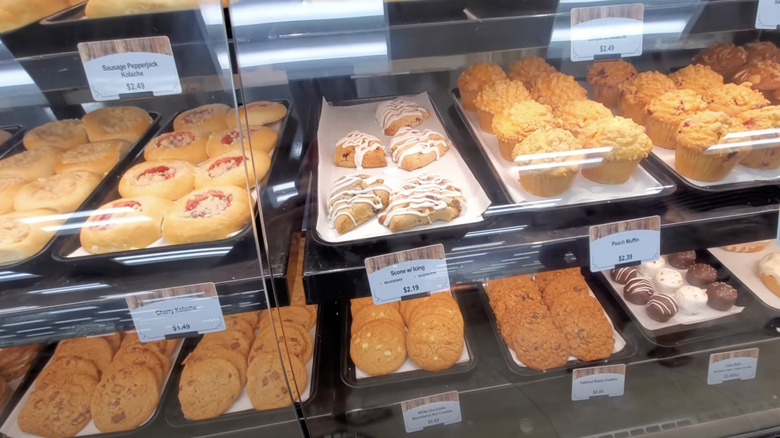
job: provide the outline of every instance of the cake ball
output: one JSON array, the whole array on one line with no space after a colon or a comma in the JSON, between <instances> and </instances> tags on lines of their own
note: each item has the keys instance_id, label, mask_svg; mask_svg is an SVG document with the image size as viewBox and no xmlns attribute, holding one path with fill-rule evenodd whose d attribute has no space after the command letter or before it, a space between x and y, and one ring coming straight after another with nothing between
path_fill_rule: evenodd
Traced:
<instances>
[{"instance_id":1,"label":"cake ball","mask_svg":"<svg viewBox=\"0 0 780 438\"><path fill-rule=\"evenodd\" d=\"M708 298L706 293L704 290L694 286L683 286L676 291L674 297L681 313L691 315L700 314L707 304Z\"/></svg>"},{"instance_id":2,"label":"cake ball","mask_svg":"<svg viewBox=\"0 0 780 438\"><path fill-rule=\"evenodd\" d=\"M686 279L688 283L694 286L702 288L706 288L716 281L717 277L717 270L708 264L698 263L687 270Z\"/></svg>"},{"instance_id":3,"label":"cake ball","mask_svg":"<svg viewBox=\"0 0 780 438\"><path fill-rule=\"evenodd\" d=\"M695 251L684 251L670 254L666 256L666 260L668 264L675 268L680 269L688 269L694 265L696 261L696 255Z\"/></svg>"},{"instance_id":4,"label":"cake ball","mask_svg":"<svg viewBox=\"0 0 780 438\"><path fill-rule=\"evenodd\" d=\"M646 306L646 311L649 317L654 320L660 322L668 322L678 311L678 307L676 301L671 296L663 294L655 294L648 302Z\"/></svg>"},{"instance_id":5,"label":"cake ball","mask_svg":"<svg viewBox=\"0 0 780 438\"><path fill-rule=\"evenodd\" d=\"M726 283L716 282L711 285L706 291L707 299L707 304L714 309L722 311L727 311L734 305L738 295L736 289Z\"/></svg>"},{"instance_id":6,"label":"cake ball","mask_svg":"<svg viewBox=\"0 0 780 438\"><path fill-rule=\"evenodd\" d=\"M666 267L666 261L662 258L650 262L644 263L638 266L638 272L642 275L646 277L651 278L661 269Z\"/></svg>"},{"instance_id":7,"label":"cake ball","mask_svg":"<svg viewBox=\"0 0 780 438\"><path fill-rule=\"evenodd\" d=\"M612 280L622 285L624 285L630 280L637 277L638 275L637 269L634 267L626 267L622 268L615 268L611 270L610 275Z\"/></svg>"},{"instance_id":8,"label":"cake ball","mask_svg":"<svg viewBox=\"0 0 780 438\"><path fill-rule=\"evenodd\" d=\"M624 298L631 303L639 305L646 305L654 293L653 285L646 279L640 277L636 277L628 281L623 290Z\"/></svg>"},{"instance_id":9,"label":"cake ball","mask_svg":"<svg viewBox=\"0 0 780 438\"><path fill-rule=\"evenodd\" d=\"M672 295L684 284L682 276L678 271L667 268L661 268L652 279L657 293L667 294Z\"/></svg>"}]
</instances>

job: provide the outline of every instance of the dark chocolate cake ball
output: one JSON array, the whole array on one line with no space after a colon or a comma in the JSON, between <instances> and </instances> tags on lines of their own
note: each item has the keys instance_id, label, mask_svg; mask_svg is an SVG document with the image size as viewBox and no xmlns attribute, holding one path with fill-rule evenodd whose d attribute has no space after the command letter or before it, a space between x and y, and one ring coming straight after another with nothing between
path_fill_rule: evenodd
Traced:
<instances>
[{"instance_id":1,"label":"dark chocolate cake ball","mask_svg":"<svg viewBox=\"0 0 780 438\"><path fill-rule=\"evenodd\" d=\"M649 316L654 320L660 322L666 322L678 313L678 307L676 301L670 296L663 294L655 294L648 302L646 306L646 310Z\"/></svg>"},{"instance_id":2,"label":"dark chocolate cake ball","mask_svg":"<svg viewBox=\"0 0 780 438\"><path fill-rule=\"evenodd\" d=\"M637 277L628 281L623 290L624 298L628 301L635 304L642 305L646 305L655 292L651 283L651 282L641 277Z\"/></svg>"},{"instance_id":3,"label":"dark chocolate cake ball","mask_svg":"<svg viewBox=\"0 0 780 438\"><path fill-rule=\"evenodd\" d=\"M680 269L689 269L695 264L696 260L696 253L693 251L685 251L681 252L669 254L665 256L666 260L669 264L675 268Z\"/></svg>"},{"instance_id":4,"label":"dark chocolate cake ball","mask_svg":"<svg viewBox=\"0 0 780 438\"><path fill-rule=\"evenodd\" d=\"M717 277L717 270L708 264L697 263L688 270L686 274L686 280L692 285L697 287L706 288L716 281Z\"/></svg>"},{"instance_id":5,"label":"dark chocolate cake ball","mask_svg":"<svg viewBox=\"0 0 780 438\"><path fill-rule=\"evenodd\" d=\"M612 279L619 284L624 285L630 280L639 276L638 272L636 267L625 267L623 268L615 268L611 270L610 274Z\"/></svg>"},{"instance_id":6,"label":"dark chocolate cake ball","mask_svg":"<svg viewBox=\"0 0 780 438\"><path fill-rule=\"evenodd\" d=\"M735 303L739 293L731 286L725 283L718 282L711 285L706 291L708 299L707 304L711 307L717 310L724 311L729 310Z\"/></svg>"}]
</instances>

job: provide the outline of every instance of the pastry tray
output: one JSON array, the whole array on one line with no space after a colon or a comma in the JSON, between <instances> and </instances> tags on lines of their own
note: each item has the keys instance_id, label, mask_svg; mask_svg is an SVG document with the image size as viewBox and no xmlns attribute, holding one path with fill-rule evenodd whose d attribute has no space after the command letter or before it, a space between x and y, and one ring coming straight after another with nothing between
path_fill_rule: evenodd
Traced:
<instances>
[{"instance_id":1,"label":"pastry tray","mask_svg":"<svg viewBox=\"0 0 780 438\"><path fill-rule=\"evenodd\" d=\"M688 178L679 173L674 167L675 157L675 151L654 146L650 156L655 162L664 167L667 172L673 175L675 179L688 188L698 190L714 193L734 190L749 189L768 186L777 186L780 182L780 170L778 169L764 171L753 169L738 165L729 173L725 179L717 182L703 182Z\"/></svg>"},{"instance_id":2,"label":"pastry tray","mask_svg":"<svg viewBox=\"0 0 780 438\"><path fill-rule=\"evenodd\" d=\"M458 112L463 120L472 138L490 166L496 179L500 184L507 198L515 205L513 211L522 211L581 206L636 202L642 202L648 199L668 195L676 191L676 185L656 164L647 160L643 160L626 183L618 185L601 184L590 181L580 174L578 174L571 188L563 194L555 197L539 197L526 192L517 180L516 172L512 170L513 165L501 157L498 148L498 141L495 136L484 131L480 127L476 111L466 111L461 104L459 90L453 89L451 94Z\"/></svg>"},{"instance_id":3,"label":"pastry tray","mask_svg":"<svg viewBox=\"0 0 780 438\"><path fill-rule=\"evenodd\" d=\"M471 347L474 341L472 331L468 324L464 324L464 348L460 360L447 370L433 372L420 369L408 357L402 366L391 374L376 376L367 376L355 366L350 356L350 346L352 318L350 308L350 301L346 300L343 308L342 345L340 372L342 381L348 386L354 388L361 388L427 379L464 373L471 371L476 367L477 359ZM461 308L461 314L466 313L459 297L460 293L472 293L472 290L452 291L453 297Z\"/></svg>"},{"instance_id":4,"label":"pastry tray","mask_svg":"<svg viewBox=\"0 0 780 438\"><path fill-rule=\"evenodd\" d=\"M34 391L35 381L33 384L27 388L23 396L19 399L9 417L5 420L0 428L0 432L5 436L16 438L40 438L37 435L21 431L17 423L19 415L30 395ZM154 422L161 410L161 405L168 396L173 368L173 365L168 372L160 390L160 395L158 403L153 412L147 420L135 429L128 431L111 434L113 435L123 435L137 432ZM94 421L90 419L90 422L78 433L74 436L85 436L104 435L107 433L102 432L94 425ZM180 356L183 342L178 342L176 347L170 356L172 363L180 361ZM52 357L51 355L47 361L47 366Z\"/></svg>"},{"instance_id":5,"label":"pastry tray","mask_svg":"<svg viewBox=\"0 0 780 438\"><path fill-rule=\"evenodd\" d=\"M569 361L563 366L542 371L529 368L523 365L512 350L503 339L500 334L494 312L490 306L488 297L482 285L479 286L479 294L481 298L503 357L510 370L519 375L527 377L547 378L565 374L573 369L615 363L625 363L637 352L638 346L620 324L615 323L620 320L614 317L616 309L604 300L597 298L602 293L594 293L594 290L598 291L593 282L585 278L590 288L591 294L600 304L609 322L612 326L616 349L608 358L594 361L581 361L571 357Z\"/></svg>"},{"instance_id":6,"label":"pastry tray","mask_svg":"<svg viewBox=\"0 0 780 438\"><path fill-rule=\"evenodd\" d=\"M182 426L198 426L207 423L227 421L232 421L238 418L263 416L268 421L263 421L264 425L272 423L272 417L288 418L292 406L264 411L257 411L253 409L251 402L244 387L241 394L226 412L219 416L211 419L193 421L186 418L182 412L177 391L169 397L165 411L165 418L169 424L177 427ZM320 340L323 335L320 322L321 318L319 314L321 307L318 307L317 325L309 331L313 344L313 352L312 357L305 366L308 374L307 384L301 393L301 402L294 403L304 407L315 398L320 366L313 365L320 359ZM184 367L181 362L194 350L200 339L193 339L185 345L180 360L174 367L174 380L178 389L178 383ZM264 313L264 317L269 316Z\"/></svg>"},{"instance_id":7,"label":"pastry tray","mask_svg":"<svg viewBox=\"0 0 780 438\"><path fill-rule=\"evenodd\" d=\"M758 274L758 263L767 254L780 251L777 241L773 240L765 249L751 253L741 253L725 250L721 248L710 248L709 251L715 258L737 278L766 306L774 312L780 311L780 297L774 293L763 283Z\"/></svg>"},{"instance_id":8,"label":"pastry tray","mask_svg":"<svg viewBox=\"0 0 780 438\"><path fill-rule=\"evenodd\" d=\"M724 315L713 319L687 324L672 324L656 330L649 329L643 325L642 320L636 312L644 312L643 306L628 303L622 296L622 285L618 291L614 286L608 272L602 272L594 275L601 281L605 288L611 291L613 297L636 324L642 333L652 342L664 347L670 347L687 344L698 341L719 338L730 334L751 331L756 322L760 322L761 318L755 314L760 307L756 306L754 295L747 292L746 287L708 251L700 249L697 253L697 263L705 263L714 267L718 273L717 281L732 285L738 292L738 298L734 306L745 308L740 312L731 314L715 311Z\"/></svg>"},{"instance_id":9,"label":"pastry tray","mask_svg":"<svg viewBox=\"0 0 780 438\"><path fill-rule=\"evenodd\" d=\"M458 145L444 126L437 109L427 93L414 95L381 97L339 103L331 105L324 101L317 135L318 143L317 153L319 164L314 166L317 177L313 179L311 192L312 200L311 229L317 232L310 233L316 241L324 245L353 244L357 242L385 238L403 237L415 234L443 231L451 234L453 230L484 221L482 215L492 202L459 151L463 145ZM360 173L384 178L387 186L394 189L407 179L424 174L436 174L446 177L462 190L466 201L466 207L457 218L450 222L438 222L395 233L378 223L378 215L344 235L339 235L331 228L328 220L326 203L332 183L342 175ZM388 157L388 167L358 170L354 168L342 168L333 164L333 151L338 140L352 130L358 130L378 137L389 150L390 136L384 135L374 116L377 103L397 97L415 102L428 110L431 116L414 129L431 129L441 133L451 139L453 147L439 159L422 168L409 172L401 169Z\"/></svg>"},{"instance_id":10,"label":"pastry tray","mask_svg":"<svg viewBox=\"0 0 780 438\"><path fill-rule=\"evenodd\" d=\"M53 250L54 259L77 270L98 273L115 270L141 269L146 273L151 270L166 271L174 267L205 268L217 265L226 260L242 260L255 253L251 220L247 222L241 229L227 238L214 241L173 245L165 243L162 238L145 249L129 250L103 254L87 254L80 245L79 231L88 217L82 216L69 221L71 234L61 236L56 240ZM106 179L99 196L95 197L78 211L91 212L108 202L121 198L116 188L124 173L133 166L144 161L143 148L135 149L132 158ZM285 126L289 117L289 110L288 115L277 125L279 134L269 171L253 191L253 197L262 187L270 172L279 153L276 149L282 141ZM173 117L155 135L173 131ZM253 212L257 215L257 209L253 207Z\"/></svg>"},{"instance_id":11,"label":"pastry tray","mask_svg":"<svg viewBox=\"0 0 780 438\"><path fill-rule=\"evenodd\" d=\"M113 169L106 174L98 185L93 191L75 211L81 211L93 203L96 198L100 198L105 189L107 182L112 180L122 173L124 168L131 161L133 156L139 152L157 130L160 118L159 114L150 111L149 115L152 119L151 125L135 144L130 148L124 157L120 159ZM43 257L43 253L48 253L58 238L68 233L67 228L63 226L38 253L24 260L0 266L0 270L7 271L12 271L29 275L15 277L13 276L3 277L0 281L18 281L29 280L31 276L37 278L36 268L41 267L38 265L49 266L47 257ZM0 157L4 158L25 151L20 137L14 145L0 153ZM51 272L47 270L47 275Z\"/></svg>"}]
</instances>

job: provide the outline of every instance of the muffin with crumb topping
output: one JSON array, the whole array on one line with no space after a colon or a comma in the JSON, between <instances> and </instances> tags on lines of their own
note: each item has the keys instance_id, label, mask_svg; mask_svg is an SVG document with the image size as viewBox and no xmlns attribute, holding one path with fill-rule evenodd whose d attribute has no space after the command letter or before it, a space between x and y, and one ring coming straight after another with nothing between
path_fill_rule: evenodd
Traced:
<instances>
[{"instance_id":1,"label":"muffin with crumb topping","mask_svg":"<svg viewBox=\"0 0 780 438\"><path fill-rule=\"evenodd\" d=\"M707 109L707 104L699 94L692 90L682 89L668 92L652 100L646 107L645 124L647 134L656 146L674 150L676 146L675 138L680 122L687 117Z\"/></svg>"},{"instance_id":2,"label":"muffin with crumb topping","mask_svg":"<svg viewBox=\"0 0 780 438\"><path fill-rule=\"evenodd\" d=\"M761 109L746 111L736 116L733 125L737 127L742 141L750 141L753 146L749 153L742 158L740 165L760 170L772 170L780 168L780 106L768 106Z\"/></svg>"},{"instance_id":3,"label":"muffin with crumb topping","mask_svg":"<svg viewBox=\"0 0 780 438\"><path fill-rule=\"evenodd\" d=\"M768 100L773 103L778 103L780 100L780 64L772 61L760 61L748 65L735 74L733 79L736 84L750 83L751 87L763 93Z\"/></svg>"},{"instance_id":4,"label":"muffin with crumb topping","mask_svg":"<svg viewBox=\"0 0 780 438\"><path fill-rule=\"evenodd\" d=\"M769 101L765 98L763 94L751 88L750 83L744 83L739 85L735 84L726 84L711 90L706 99L708 103L709 110L723 112L732 117L737 115L745 111L762 108L769 105Z\"/></svg>"},{"instance_id":5,"label":"muffin with crumb topping","mask_svg":"<svg viewBox=\"0 0 780 438\"><path fill-rule=\"evenodd\" d=\"M512 153L515 161L520 167L518 179L522 187L529 193L536 196L547 197L557 196L569 190L580 169L578 162L582 160L582 155L568 153L572 151L582 150L582 143L572 134L564 129L555 128L551 129L538 129L515 146Z\"/></svg>"},{"instance_id":6,"label":"muffin with crumb topping","mask_svg":"<svg viewBox=\"0 0 780 438\"><path fill-rule=\"evenodd\" d=\"M583 100L587 99L587 92L572 76L561 73L555 73L542 76L538 78L531 89L531 95L533 99L542 104L548 105L555 108L573 100Z\"/></svg>"},{"instance_id":7,"label":"muffin with crumb topping","mask_svg":"<svg viewBox=\"0 0 780 438\"><path fill-rule=\"evenodd\" d=\"M530 89L538 78L547 74L557 73L556 69L550 65L544 60L535 56L527 56L510 65L509 74L509 79L521 81L526 87Z\"/></svg>"},{"instance_id":8,"label":"muffin with crumb topping","mask_svg":"<svg viewBox=\"0 0 780 438\"><path fill-rule=\"evenodd\" d=\"M492 122L492 129L498 139L501 156L508 161L513 161L512 152L516 144L521 142L529 135L539 129L549 129L561 127L560 120L554 116L549 106L530 100L512 105L509 109L500 112L495 115Z\"/></svg>"},{"instance_id":9,"label":"muffin with crumb topping","mask_svg":"<svg viewBox=\"0 0 780 438\"><path fill-rule=\"evenodd\" d=\"M589 66L587 77L587 81L591 86L593 91L594 99L609 108L617 108L620 96L618 85L634 76L638 74L636 69L629 63L623 60L614 60L612 61L596 61Z\"/></svg>"},{"instance_id":10,"label":"muffin with crumb topping","mask_svg":"<svg viewBox=\"0 0 780 438\"><path fill-rule=\"evenodd\" d=\"M676 71L676 72L669 74L669 78L673 81L678 89L686 89L695 91L698 95L706 96L710 90L724 84L723 77L708 66L705 65L693 64Z\"/></svg>"},{"instance_id":11,"label":"muffin with crumb topping","mask_svg":"<svg viewBox=\"0 0 780 438\"><path fill-rule=\"evenodd\" d=\"M645 114L645 108L650 101L667 92L677 90L674 82L665 75L656 71L642 72L618 85L620 96L618 107L618 113L624 117L632 119L636 123L641 125L644 124Z\"/></svg>"},{"instance_id":12,"label":"muffin with crumb topping","mask_svg":"<svg viewBox=\"0 0 780 438\"><path fill-rule=\"evenodd\" d=\"M506 79L506 75L501 67L495 64L487 62L479 62L467 68L460 76L458 80L458 87L463 105L466 110L475 110L474 101L481 90L496 81Z\"/></svg>"},{"instance_id":13,"label":"muffin with crumb topping","mask_svg":"<svg viewBox=\"0 0 780 438\"><path fill-rule=\"evenodd\" d=\"M510 108L513 104L532 99L530 93L525 87L522 82L513 80L501 80L493 83L484 88L478 95L474 103L476 107L481 128L488 133L493 133L492 128L492 122L494 115L504 110Z\"/></svg>"},{"instance_id":14,"label":"muffin with crumb topping","mask_svg":"<svg viewBox=\"0 0 780 438\"><path fill-rule=\"evenodd\" d=\"M727 135L735 129L730 117L723 112L703 111L685 118L680 124L676 135L675 168L679 173L689 178L706 182L713 182L723 180L728 174L750 150L750 146L738 141L732 140ZM730 143L735 145L730 148Z\"/></svg>"},{"instance_id":15,"label":"muffin with crumb topping","mask_svg":"<svg viewBox=\"0 0 780 438\"><path fill-rule=\"evenodd\" d=\"M579 135L586 152L590 149L607 147L612 148L603 157L602 161L598 165L583 167L582 172L583 176L592 181L603 184L621 184L628 181L641 160L647 157L652 148L652 143L642 127L629 119L617 116L598 120L587 125ZM589 154L589 158L596 157Z\"/></svg>"},{"instance_id":16,"label":"muffin with crumb topping","mask_svg":"<svg viewBox=\"0 0 780 438\"><path fill-rule=\"evenodd\" d=\"M610 110L600 103L589 100L577 100L566 103L554 110L554 114L561 120L562 127L577 136L586 125L594 121L614 116Z\"/></svg>"},{"instance_id":17,"label":"muffin with crumb topping","mask_svg":"<svg viewBox=\"0 0 780 438\"><path fill-rule=\"evenodd\" d=\"M745 65L747 64L747 52L744 48L731 44L714 44L696 54L691 62L698 64L709 66L712 70L726 78L730 78Z\"/></svg>"}]
</instances>

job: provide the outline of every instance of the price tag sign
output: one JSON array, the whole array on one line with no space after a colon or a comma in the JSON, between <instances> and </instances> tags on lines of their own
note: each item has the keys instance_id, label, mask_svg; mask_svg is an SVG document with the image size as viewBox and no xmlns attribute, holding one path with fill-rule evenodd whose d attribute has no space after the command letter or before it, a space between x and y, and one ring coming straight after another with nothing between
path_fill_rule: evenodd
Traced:
<instances>
[{"instance_id":1,"label":"price tag sign","mask_svg":"<svg viewBox=\"0 0 780 438\"><path fill-rule=\"evenodd\" d=\"M443 245L439 244L430 246L373 257L365 259L365 265L372 295L375 305L407 299L426 294L449 290L450 286L447 264Z\"/></svg>"},{"instance_id":2,"label":"price tag sign","mask_svg":"<svg viewBox=\"0 0 780 438\"><path fill-rule=\"evenodd\" d=\"M660 216L650 217L611 223L590 227L589 233L590 243L590 266L591 272L596 272L611 269L617 266L628 266L656 260L660 257Z\"/></svg>"},{"instance_id":3,"label":"price tag sign","mask_svg":"<svg viewBox=\"0 0 780 438\"><path fill-rule=\"evenodd\" d=\"M401 402L401 405L406 433L420 431L427 427L443 424L454 424L462 421L458 392L454 391L450 392Z\"/></svg>"},{"instance_id":4,"label":"price tag sign","mask_svg":"<svg viewBox=\"0 0 780 438\"><path fill-rule=\"evenodd\" d=\"M759 352L758 348L728 352L711 354L710 357L707 381L708 385L715 385L731 380L749 380L755 378Z\"/></svg>"},{"instance_id":5,"label":"price tag sign","mask_svg":"<svg viewBox=\"0 0 780 438\"><path fill-rule=\"evenodd\" d=\"M200 334L224 330L225 324L219 301L214 283L204 283L200 284L142 292L126 297L126 301L141 342L196 336Z\"/></svg>"},{"instance_id":6,"label":"price tag sign","mask_svg":"<svg viewBox=\"0 0 780 438\"><path fill-rule=\"evenodd\" d=\"M182 89L169 39L165 36L79 43L78 48L93 98L97 101L103 101L180 94Z\"/></svg>"},{"instance_id":7,"label":"price tag sign","mask_svg":"<svg viewBox=\"0 0 780 438\"><path fill-rule=\"evenodd\" d=\"M590 61L602 59L617 59L623 57L641 56L643 48L643 30L644 8L642 4L576 8L571 10L571 28L570 36L572 61Z\"/></svg>"},{"instance_id":8,"label":"price tag sign","mask_svg":"<svg viewBox=\"0 0 780 438\"><path fill-rule=\"evenodd\" d=\"M606 396L610 397L621 396L624 394L626 371L626 364L612 365L577 369L573 370L572 377L572 390L571 397L572 401L580 401L589 399L593 397Z\"/></svg>"},{"instance_id":9,"label":"price tag sign","mask_svg":"<svg viewBox=\"0 0 780 438\"><path fill-rule=\"evenodd\" d=\"M757 8L755 24L755 29L767 29L776 30L780 24L780 3L775 0L759 0Z\"/></svg>"}]
</instances>

